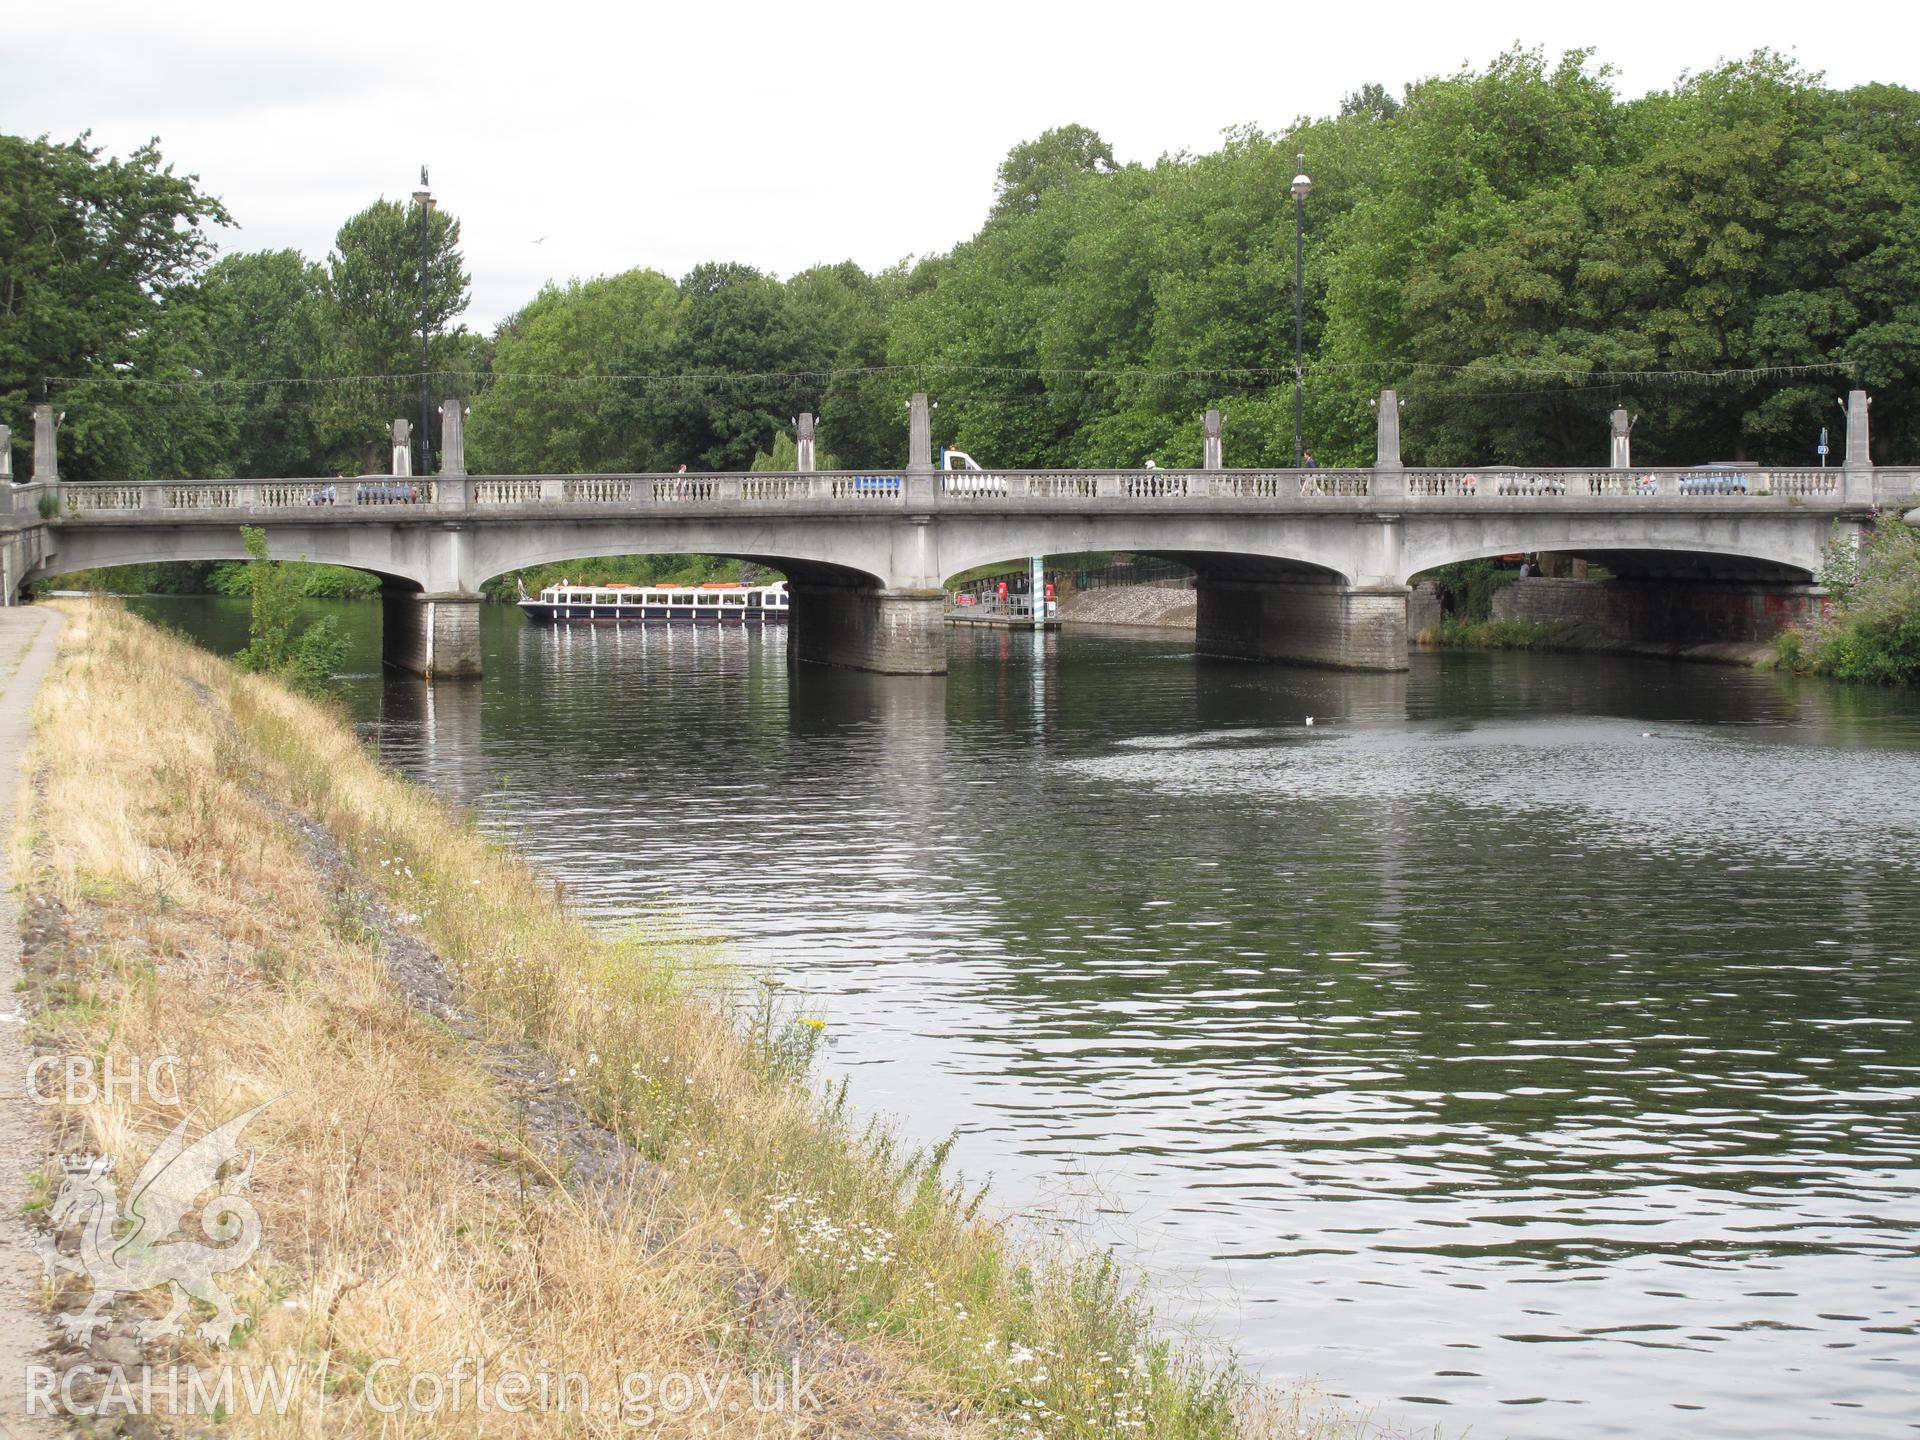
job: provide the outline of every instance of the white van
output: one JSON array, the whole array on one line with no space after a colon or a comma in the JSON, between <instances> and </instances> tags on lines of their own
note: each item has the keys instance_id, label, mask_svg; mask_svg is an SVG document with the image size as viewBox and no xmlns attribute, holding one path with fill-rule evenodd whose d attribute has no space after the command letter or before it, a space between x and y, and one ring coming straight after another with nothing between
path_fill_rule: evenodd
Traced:
<instances>
[{"instance_id":1,"label":"white van","mask_svg":"<svg viewBox=\"0 0 1920 1440\"><path fill-rule=\"evenodd\" d=\"M986 473L967 453L944 447L941 452L941 464L943 493L954 495L1007 495L1009 490L1005 478Z\"/></svg>"}]
</instances>

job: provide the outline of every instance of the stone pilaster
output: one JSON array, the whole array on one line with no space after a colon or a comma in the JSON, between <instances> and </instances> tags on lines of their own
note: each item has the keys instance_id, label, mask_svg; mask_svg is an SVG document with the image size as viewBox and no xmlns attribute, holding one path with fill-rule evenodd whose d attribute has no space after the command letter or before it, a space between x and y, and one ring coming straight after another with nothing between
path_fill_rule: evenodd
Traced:
<instances>
[{"instance_id":1,"label":"stone pilaster","mask_svg":"<svg viewBox=\"0 0 1920 1440\"><path fill-rule=\"evenodd\" d=\"M441 476L465 476L467 472L464 448L464 402L458 399L448 399L442 403L442 436L440 472Z\"/></svg>"},{"instance_id":2,"label":"stone pilaster","mask_svg":"<svg viewBox=\"0 0 1920 1440\"><path fill-rule=\"evenodd\" d=\"M933 466L929 400L925 392L914 392L910 402L909 454L905 482L905 501L910 507L919 504L930 505L935 498L938 476Z\"/></svg>"},{"instance_id":3,"label":"stone pilaster","mask_svg":"<svg viewBox=\"0 0 1920 1440\"><path fill-rule=\"evenodd\" d=\"M41 404L33 407L32 415L34 424L33 445L33 467L32 478L35 483L58 481L57 440L58 421L50 404Z\"/></svg>"}]
</instances>

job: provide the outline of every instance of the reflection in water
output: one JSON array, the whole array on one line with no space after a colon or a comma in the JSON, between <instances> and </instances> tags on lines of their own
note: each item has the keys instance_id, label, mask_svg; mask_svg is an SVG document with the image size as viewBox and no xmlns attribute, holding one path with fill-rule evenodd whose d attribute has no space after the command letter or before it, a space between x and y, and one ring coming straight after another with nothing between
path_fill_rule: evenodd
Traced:
<instances>
[{"instance_id":1,"label":"reflection in water","mask_svg":"<svg viewBox=\"0 0 1920 1440\"><path fill-rule=\"evenodd\" d=\"M593 916L729 934L741 959L809 989L831 1017L828 1067L921 1140L959 1132L959 1159L1010 1206L1123 1243L1275 1379L1307 1374L1401 1417L1426 1404L1449 1434L1911 1434L1920 1409L1919 920L1914 909L1920 710L1913 699L1712 668L1551 656L1418 656L1411 676L1348 676L1201 660L1166 638L963 632L945 682L788 669L782 636L673 630L531 630L489 611L487 680L467 687L356 680L352 703L390 760L476 807L487 827L528 847ZM215 639L229 616L190 621Z\"/></svg>"}]
</instances>

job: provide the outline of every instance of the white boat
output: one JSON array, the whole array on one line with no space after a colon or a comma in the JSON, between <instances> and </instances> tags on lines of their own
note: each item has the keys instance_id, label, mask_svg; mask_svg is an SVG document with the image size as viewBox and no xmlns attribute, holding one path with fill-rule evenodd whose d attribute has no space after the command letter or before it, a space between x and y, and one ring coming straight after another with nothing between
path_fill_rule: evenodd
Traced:
<instances>
[{"instance_id":1,"label":"white boat","mask_svg":"<svg viewBox=\"0 0 1920 1440\"><path fill-rule=\"evenodd\" d=\"M524 596L517 602L529 620L539 623L664 623L761 624L785 622L788 618L789 597L784 579L757 584L715 583L686 586L642 586L623 583L575 584L565 581L542 588L537 598Z\"/></svg>"}]
</instances>

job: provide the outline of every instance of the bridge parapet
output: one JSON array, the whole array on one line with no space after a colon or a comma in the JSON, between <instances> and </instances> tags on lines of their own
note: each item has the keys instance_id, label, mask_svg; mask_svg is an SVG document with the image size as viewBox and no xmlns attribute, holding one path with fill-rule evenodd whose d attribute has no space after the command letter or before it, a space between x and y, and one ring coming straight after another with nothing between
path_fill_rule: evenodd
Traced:
<instances>
[{"instance_id":1,"label":"bridge parapet","mask_svg":"<svg viewBox=\"0 0 1920 1440\"><path fill-rule=\"evenodd\" d=\"M1406 469L1387 478L1374 470L1020 470L942 473L931 495L915 496L904 472L718 473L187 481L142 483L50 482L14 487L5 496L14 515L27 516L43 494L57 495L59 517L172 522L218 517L320 523L366 517L440 519L452 516L779 512L848 514L1060 510L1204 509L1311 510L1330 507L1383 510L1472 507L1488 501L1626 503L1635 508L1687 508L1714 501L1759 509L1824 504L1843 509L1851 500L1847 473L1841 470L1533 469ZM1911 503L1920 469L1882 469L1872 491L1882 504Z\"/></svg>"},{"instance_id":2,"label":"bridge parapet","mask_svg":"<svg viewBox=\"0 0 1920 1440\"><path fill-rule=\"evenodd\" d=\"M1875 471L1875 496L1877 504L1886 505L1911 504L1920 499L1920 467L1881 467Z\"/></svg>"},{"instance_id":3,"label":"bridge parapet","mask_svg":"<svg viewBox=\"0 0 1920 1440\"><path fill-rule=\"evenodd\" d=\"M479 512L509 507L577 507L732 506L737 504L845 501L853 508L865 508L877 502L901 500L905 478L899 473L746 473L596 475L547 477L479 477L471 482L471 507Z\"/></svg>"},{"instance_id":4,"label":"bridge parapet","mask_svg":"<svg viewBox=\"0 0 1920 1440\"><path fill-rule=\"evenodd\" d=\"M141 517L186 518L215 513L241 517L297 515L317 519L316 512L340 509L350 511L410 509L434 510L439 502L440 482L433 479L371 477L359 480L215 481L137 483L67 482L45 488L58 496L61 515L77 517L107 513L121 520Z\"/></svg>"},{"instance_id":5,"label":"bridge parapet","mask_svg":"<svg viewBox=\"0 0 1920 1440\"><path fill-rule=\"evenodd\" d=\"M50 500L58 504L59 487L57 482L41 480L23 484L0 484L0 517L13 517L18 521L37 521L43 518L40 513L43 501Z\"/></svg>"},{"instance_id":6,"label":"bridge parapet","mask_svg":"<svg viewBox=\"0 0 1920 1440\"><path fill-rule=\"evenodd\" d=\"M1406 471L1406 494L1411 498L1544 497L1666 499L1685 499L1706 496L1800 499L1813 498L1844 499L1844 473L1838 470L1730 470L1706 468L1678 469L1530 469L1493 468Z\"/></svg>"}]
</instances>

